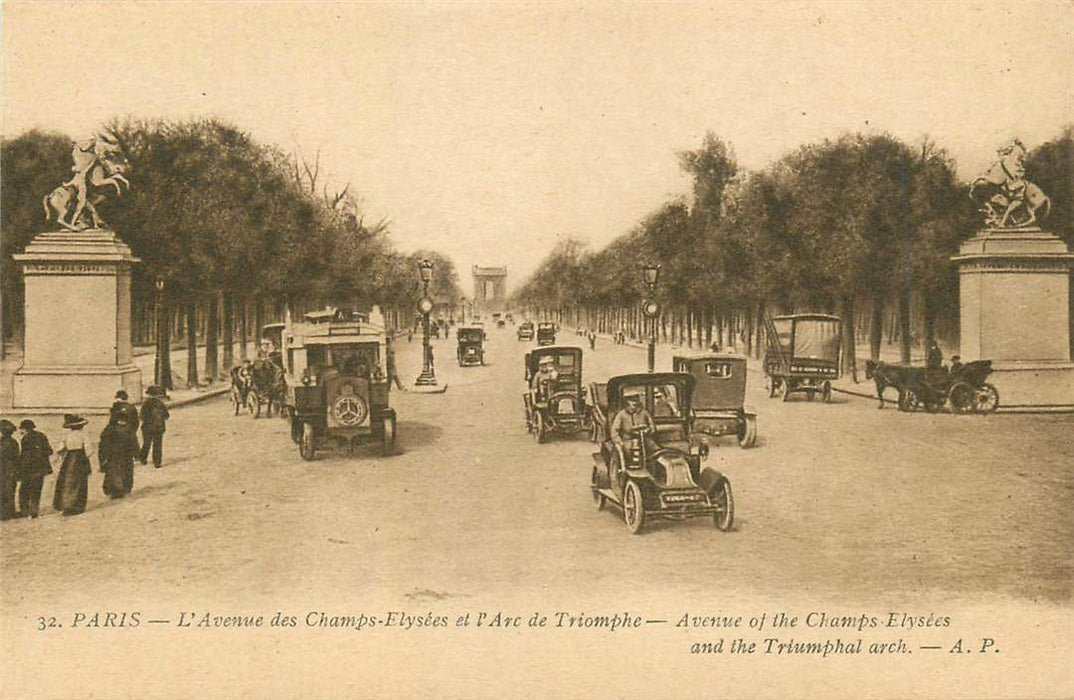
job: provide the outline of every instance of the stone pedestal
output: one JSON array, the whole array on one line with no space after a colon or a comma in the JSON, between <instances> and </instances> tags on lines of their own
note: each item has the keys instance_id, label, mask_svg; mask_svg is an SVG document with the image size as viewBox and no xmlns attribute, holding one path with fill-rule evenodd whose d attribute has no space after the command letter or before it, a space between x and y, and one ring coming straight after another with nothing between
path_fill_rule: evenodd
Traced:
<instances>
[{"instance_id":1,"label":"stone pedestal","mask_svg":"<svg viewBox=\"0 0 1074 700\"><path fill-rule=\"evenodd\" d=\"M35 237L24 253L13 256L22 268L25 286L25 333L23 366L13 374L13 402L15 409L44 413L100 413L109 410L117 390L125 389L133 401L140 400L142 389L140 370L132 363L131 328L131 265L139 261L112 230L93 229L80 232L43 233Z\"/></svg>"},{"instance_id":2,"label":"stone pedestal","mask_svg":"<svg viewBox=\"0 0 1074 700\"><path fill-rule=\"evenodd\" d=\"M960 280L961 355L963 362L980 359L992 359L994 372L988 380L999 390L1001 408L1056 407L1074 407L1074 365L1071 361L1069 341L1069 271L1074 259L1061 239L1039 229L1001 230L982 231L961 245L960 254L952 259L959 264Z\"/></svg>"}]
</instances>

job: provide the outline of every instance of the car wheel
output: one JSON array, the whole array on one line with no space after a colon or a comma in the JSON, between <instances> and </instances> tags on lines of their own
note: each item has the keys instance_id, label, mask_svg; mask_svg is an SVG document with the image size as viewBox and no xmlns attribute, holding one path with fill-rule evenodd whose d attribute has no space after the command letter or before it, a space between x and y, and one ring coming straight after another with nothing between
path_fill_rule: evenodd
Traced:
<instances>
[{"instance_id":1,"label":"car wheel","mask_svg":"<svg viewBox=\"0 0 1074 700\"><path fill-rule=\"evenodd\" d=\"M597 510L599 511L604 509L606 505L606 496L598 491L599 486L598 477L598 471L595 467L592 472L591 481L591 487L592 497Z\"/></svg>"},{"instance_id":2,"label":"car wheel","mask_svg":"<svg viewBox=\"0 0 1074 700\"><path fill-rule=\"evenodd\" d=\"M645 514L641 491L636 481L632 480L628 480L624 488L623 505L623 510L624 520L628 528L632 534L636 534L640 533L644 526L645 520Z\"/></svg>"},{"instance_id":3,"label":"car wheel","mask_svg":"<svg viewBox=\"0 0 1074 700\"><path fill-rule=\"evenodd\" d=\"M998 390L991 384L985 382L975 394L974 401L974 408L975 412L985 414L994 412L998 409L999 403L999 397Z\"/></svg>"},{"instance_id":4,"label":"car wheel","mask_svg":"<svg viewBox=\"0 0 1074 700\"><path fill-rule=\"evenodd\" d=\"M832 387L830 381L825 381L823 385L822 392L822 398L823 402L828 403L831 401L832 391Z\"/></svg>"},{"instance_id":5,"label":"car wheel","mask_svg":"<svg viewBox=\"0 0 1074 700\"><path fill-rule=\"evenodd\" d=\"M312 423L303 423L300 445L300 455L306 461L313 461L316 450L316 439L314 429Z\"/></svg>"},{"instance_id":6,"label":"car wheel","mask_svg":"<svg viewBox=\"0 0 1074 700\"><path fill-rule=\"evenodd\" d=\"M765 381L765 385L768 391L769 398L773 398L777 395L778 391L778 383L776 379L770 375L766 375Z\"/></svg>"},{"instance_id":7,"label":"car wheel","mask_svg":"<svg viewBox=\"0 0 1074 700\"><path fill-rule=\"evenodd\" d=\"M546 437L546 427L544 423L544 420L540 411L534 411L534 431L535 439L538 444L544 444Z\"/></svg>"},{"instance_id":8,"label":"car wheel","mask_svg":"<svg viewBox=\"0 0 1074 700\"><path fill-rule=\"evenodd\" d=\"M392 415L384 419L382 423L382 452L386 455L391 455L395 453L396 439L396 417Z\"/></svg>"},{"instance_id":9,"label":"car wheel","mask_svg":"<svg viewBox=\"0 0 1074 700\"><path fill-rule=\"evenodd\" d=\"M783 379L780 383L781 394L781 398L783 402L787 402L790 396L791 392L791 384L789 379Z\"/></svg>"},{"instance_id":10,"label":"car wheel","mask_svg":"<svg viewBox=\"0 0 1074 700\"><path fill-rule=\"evenodd\" d=\"M740 447L744 449L752 447L756 443L757 429L757 422L755 416L749 415L744 418L740 428L739 441Z\"/></svg>"},{"instance_id":11,"label":"car wheel","mask_svg":"<svg viewBox=\"0 0 1074 700\"><path fill-rule=\"evenodd\" d=\"M732 527L734 512L734 502L729 480L714 469L706 468L701 472L699 484L709 497L711 503L719 509L714 515L714 525L722 531L728 531Z\"/></svg>"}]
</instances>

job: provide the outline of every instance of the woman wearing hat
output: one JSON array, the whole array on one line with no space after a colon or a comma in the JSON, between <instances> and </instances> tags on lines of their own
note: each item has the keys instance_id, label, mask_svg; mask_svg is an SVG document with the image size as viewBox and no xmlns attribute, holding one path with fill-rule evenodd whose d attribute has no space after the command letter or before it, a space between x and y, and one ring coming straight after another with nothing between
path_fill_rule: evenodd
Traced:
<instances>
[{"instance_id":1,"label":"woman wearing hat","mask_svg":"<svg viewBox=\"0 0 1074 700\"><path fill-rule=\"evenodd\" d=\"M50 461L53 450L47 438L43 433L36 431L36 426L32 420L27 419L20 422L19 428L24 432L21 442L20 467L19 508L21 516L38 517L40 498L45 476L53 472Z\"/></svg>"},{"instance_id":2,"label":"woman wearing hat","mask_svg":"<svg viewBox=\"0 0 1074 700\"><path fill-rule=\"evenodd\" d=\"M12 437L16 428L14 424L5 419L0 421L0 472L2 472L2 484L0 484L0 520L7 520L17 517L15 506L15 496L18 479L19 453L19 443Z\"/></svg>"},{"instance_id":3,"label":"woman wearing hat","mask_svg":"<svg viewBox=\"0 0 1074 700\"><path fill-rule=\"evenodd\" d=\"M100 469L105 475L103 486L104 493L114 499L122 498L133 489L134 457L139 451L137 441L130 429L126 412L121 408L113 411L108 425L101 434L98 454Z\"/></svg>"},{"instance_id":4,"label":"woman wearing hat","mask_svg":"<svg viewBox=\"0 0 1074 700\"><path fill-rule=\"evenodd\" d=\"M92 452L91 442L86 438L82 429L87 423L86 419L74 414L66 414L64 418L64 432L58 453L62 460L62 464L55 487L53 503L54 509L61 511L65 515L76 515L85 512L88 490L88 478L92 470L89 457Z\"/></svg>"}]
</instances>

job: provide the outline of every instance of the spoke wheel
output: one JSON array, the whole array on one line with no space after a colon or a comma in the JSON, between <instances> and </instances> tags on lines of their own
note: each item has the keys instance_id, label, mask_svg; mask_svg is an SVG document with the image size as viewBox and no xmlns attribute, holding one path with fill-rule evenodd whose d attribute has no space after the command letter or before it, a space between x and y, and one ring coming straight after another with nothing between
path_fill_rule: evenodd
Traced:
<instances>
[{"instance_id":1,"label":"spoke wheel","mask_svg":"<svg viewBox=\"0 0 1074 700\"><path fill-rule=\"evenodd\" d=\"M773 398L777 395L778 391L778 383L776 379L770 375L766 375L766 386L768 390L768 394L769 398Z\"/></svg>"},{"instance_id":2,"label":"spoke wheel","mask_svg":"<svg viewBox=\"0 0 1074 700\"><path fill-rule=\"evenodd\" d=\"M781 397L783 402L787 402L791 394L791 384L789 379L783 379L780 385L781 393Z\"/></svg>"},{"instance_id":3,"label":"spoke wheel","mask_svg":"<svg viewBox=\"0 0 1074 700\"><path fill-rule=\"evenodd\" d=\"M991 384L985 382L977 392L975 392L973 406L975 412L983 414L992 413L996 411L999 405L999 397L998 390Z\"/></svg>"},{"instance_id":4,"label":"spoke wheel","mask_svg":"<svg viewBox=\"0 0 1074 700\"><path fill-rule=\"evenodd\" d=\"M951 389L949 395L949 399L953 409L956 413L965 414L971 412L974 408L974 400L976 391L972 386L965 382L957 382Z\"/></svg>"},{"instance_id":5,"label":"spoke wheel","mask_svg":"<svg viewBox=\"0 0 1074 700\"><path fill-rule=\"evenodd\" d=\"M316 450L316 439L313 425L309 423L303 423L302 434L300 445L300 456L306 461L311 461L314 459Z\"/></svg>"},{"instance_id":6,"label":"spoke wheel","mask_svg":"<svg viewBox=\"0 0 1074 700\"><path fill-rule=\"evenodd\" d=\"M636 534L640 533L644 526L645 520L645 513L640 488L634 480L628 480L624 489L623 506L624 521L632 534Z\"/></svg>"},{"instance_id":7,"label":"spoke wheel","mask_svg":"<svg viewBox=\"0 0 1074 700\"><path fill-rule=\"evenodd\" d=\"M822 398L823 402L828 403L831 401L832 393L832 387L830 381L825 381L823 385L822 392Z\"/></svg>"},{"instance_id":8,"label":"spoke wheel","mask_svg":"<svg viewBox=\"0 0 1074 700\"><path fill-rule=\"evenodd\" d=\"M606 498L603 493L600 493L598 489L599 487L598 471L595 467L592 472L591 481L591 491L594 504L597 510L599 511L604 509L606 505Z\"/></svg>"},{"instance_id":9,"label":"spoke wheel","mask_svg":"<svg viewBox=\"0 0 1074 700\"><path fill-rule=\"evenodd\" d=\"M729 480L722 478L713 493L710 494L710 499L715 507L721 509L714 516L714 524L717 529L725 532L730 530L733 524L734 514L734 500Z\"/></svg>"}]
</instances>

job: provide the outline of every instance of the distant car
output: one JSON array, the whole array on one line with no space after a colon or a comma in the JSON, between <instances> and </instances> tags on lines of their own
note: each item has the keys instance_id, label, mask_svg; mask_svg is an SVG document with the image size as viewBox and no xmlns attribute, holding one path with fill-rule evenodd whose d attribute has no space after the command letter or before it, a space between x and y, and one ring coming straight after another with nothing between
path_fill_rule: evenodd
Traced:
<instances>
[{"instance_id":1,"label":"distant car","mask_svg":"<svg viewBox=\"0 0 1074 700\"><path fill-rule=\"evenodd\" d=\"M283 356L287 381L287 400L291 423L291 435L304 460L313 460L318 449L331 445L353 446L378 441L386 454L394 453L396 430L396 413L389 405L388 380L382 366L386 335L383 328L369 322L367 315L329 308L325 311L306 314L305 321L289 325L283 332Z\"/></svg>"},{"instance_id":2,"label":"distant car","mask_svg":"<svg viewBox=\"0 0 1074 700\"><path fill-rule=\"evenodd\" d=\"M602 510L609 501L621 508L628 530L637 535L651 516L679 520L693 517L712 516L716 527L723 531L729 530L733 524L734 504L730 482L722 473L710 468L701 469L701 462L708 457L708 445L691 440L691 403L695 380L691 375L682 373L647 373L615 376L606 385L592 384L589 393L597 402L591 410L601 451L592 454L591 494L596 507ZM628 394L641 394L643 406L652 417L655 430L643 425L621 446L612 440L612 425Z\"/></svg>"},{"instance_id":3,"label":"distant car","mask_svg":"<svg viewBox=\"0 0 1074 700\"><path fill-rule=\"evenodd\" d=\"M518 325L517 334L518 340L533 340L535 333L535 328L533 323L529 321L525 321Z\"/></svg>"},{"instance_id":4,"label":"distant car","mask_svg":"<svg viewBox=\"0 0 1074 700\"><path fill-rule=\"evenodd\" d=\"M537 342L539 346L556 344L556 332L557 328L555 323L549 322L539 322L537 328Z\"/></svg>"},{"instance_id":5,"label":"distant car","mask_svg":"<svg viewBox=\"0 0 1074 700\"><path fill-rule=\"evenodd\" d=\"M691 431L715 437L734 435L743 449L755 445L757 433L757 421L756 412L744 406L747 377L747 361L745 357L721 353L710 353L696 356L673 356L673 371L691 374L695 379L691 410Z\"/></svg>"},{"instance_id":6,"label":"distant car","mask_svg":"<svg viewBox=\"0 0 1074 700\"><path fill-rule=\"evenodd\" d=\"M484 353L483 342L485 338L485 332L482 327L470 326L460 326L457 330L457 359L460 367L478 365L484 365Z\"/></svg>"}]
</instances>

